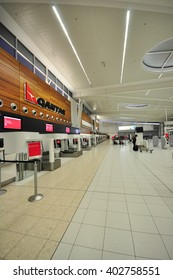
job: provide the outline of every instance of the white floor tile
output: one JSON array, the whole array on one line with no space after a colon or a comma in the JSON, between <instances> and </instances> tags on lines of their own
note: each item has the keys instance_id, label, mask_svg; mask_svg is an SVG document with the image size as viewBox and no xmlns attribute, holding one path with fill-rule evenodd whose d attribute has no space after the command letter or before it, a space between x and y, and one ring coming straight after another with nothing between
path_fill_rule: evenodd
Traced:
<instances>
[{"instance_id":1,"label":"white floor tile","mask_svg":"<svg viewBox=\"0 0 173 280\"><path fill-rule=\"evenodd\" d=\"M101 226L105 226L106 218L106 212L96 210L88 209L86 213L84 218L83 223L86 224Z\"/></svg>"},{"instance_id":2,"label":"white floor tile","mask_svg":"<svg viewBox=\"0 0 173 280\"><path fill-rule=\"evenodd\" d=\"M158 259L167 260L169 259L169 255L168 255L162 240L160 236L159 235L146 233L133 232L133 237L135 248L135 253L137 257L141 257L153 259Z\"/></svg>"},{"instance_id":3,"label":"white floor tile","mask_svg":"<svg viewBox=\"0 0 173 280\"><path fill-rule=\"evenodd\" d=\"M161 217L166 217L173 218L173 214L172 212L167 205L161 205L151 204L147 204L148 207L150 211L152 216Z\"/></svg>"},{"instance_id":4,"label":"white floor tile","mask_svg":"<svg viewBox=\"0 0 173 280\"><path fill-rule=\"evenodd\" d=\"M173 236L169 236L163 235L162 238L167 250L169 255L172 261L173 257Z\"/></svg>"},{"instance_id":5,"label":"white floor tile","mask_svg":"<svg viewBox=\"0 0 173 280\"><path fill-rule=\"evenodd\" d=\"M74 244L75 241L79 231L81 224L77 223L73 223L74 222L70 223L70 224L63 237L62 240L63 243L67 243Z\"/></svg>"},{"instance_id":6,"label":"white floor tile","mask_svg":"<svg viewBox=\"0 0 173 280\"><path fill-rule=\"evenodd\" d=\"M126 255L115 253L114 253L103 251L102 259L105 260L135 260L135 257L134 256Z\"/></svg>"},{"instance_id":7,"label":"white floor tile","mask_svg":"<svg viewBox=\"0 0 173 280\"><path fill-rule=\"evenodd\" d=\"M130 214L130 222L132 231L151 233L158 233L158 231L154 222L152 218L153 217L141 215L136 215Z\"/></svg>"},{"instance_id":8,"label":"white floor tile","mask_svg":"<svg viewBox=\"0 0 173 280\"><path fill-rule=\"evenodd\" d=\"M90 203L88 208L90 209L97 210L106 211L107 207L107 200L103 199L105 200L101 199L91 199Z\"/></svg>"},{"instance_id":9,"label":"white floor tile","mask_svg":"<svg viewBox=\"0 0 173 280\"><path fill-rule=\"evenodd\" d=\"M127 207L126 202L118 201L114 201L110 200L108 203L108 211L112 211L124 213L127 213Z\"/></svg>"},{"instance_id":10,"label":"white floor tile","mask_svg":"<svg viewBox=\"0 0 173 280\"><path fill-rule=\"evenodd\" d=\"M128 210L130 214L143 215L149 215L149 216L151 215L146 205L147 204L141 203L137 203L127 202Z\"/></svg>"},{"instance_id":11,"label":"white floor tile","mask_svg":"<svg viewBox=\"0 0 173 280\"><path fill-rule=\"evenodd\" d=\"M108 212L107 214L106 227L121 229L130 230L130 226L128 214L115 212Z\"/></svg>"},{"instance_id":12,"label":"white floor tile","mask_svg":"<svg viewBox=\"0 0 173 280\"><path fill-rule=\"evenodd\" d=\"M60 243L60 244L57 249L55 253L52 258L52 260L67 260L69 256L73 246L70 244Z\"/></svg>"},{"instance_id":13,"label":"white floor tile","mask_svg":"<svg viewBox=\"0 0 173 280\"><path fill-rule=\"evenodd\" d=\"M157 217L153 217L154 220L158 229L160 234L171 235L173 236L173 218L169 218Z\"/></svg>"},{"instance_id":14,"label":"white floor tile","mask_svg":"<svg viewBox=\"0 0 173 280\"><path fill-rule=\"evenodd\" d=\"M104 247L104 251L112 252L117 253L131 255L133 256L134 255L134 251L132 238L131 233L130 231L121 230L117 229L106 228L105 234Z\"/></svg>"},{"instance_id":15,"label":"white floor tile","mask_svg":"<svg viewBox=\"0 0 173 280\"><path fill-rule=\"evenodd\" d=\"M80 229L79 233L75 242L75 245L77 245L101 250L103 245L104 231L104 229L105 228L92 225L82 225Z\"/></svg>"},{"instance_id":16,"label":"white floor tile","mask_svg":"<svg viewBox=\"0 0 173 280\"><path fill-rule=\"evenodd\" d=\"M71 252L69 259L72 260L101 260L102 252L103 251L99 250L83 247L78 246L74 246Z\"/></svg>"}]
</instances>

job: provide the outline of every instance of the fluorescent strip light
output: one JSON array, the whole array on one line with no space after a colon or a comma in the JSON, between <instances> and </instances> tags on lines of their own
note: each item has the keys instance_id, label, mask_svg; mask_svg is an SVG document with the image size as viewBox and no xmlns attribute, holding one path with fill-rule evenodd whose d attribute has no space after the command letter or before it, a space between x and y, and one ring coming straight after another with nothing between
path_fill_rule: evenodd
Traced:
<instances>
[{"instance_id":1,"label":"fluorescent strip light","mask_svg":"<svg viewBox=\"0 0 173 280\"><path fill-rule=\"evenodd\" d=\"M162 73L161 73L158 78L158 79L162 77L161 76L164 74Z\"/></svg>"},{"instance_id":2,"label":"fluorescent strip light","mask_svg":"<svg viewBox=\"0 0 173 280\"><path fill-rule=\"evenodd\" d=\"M123 52L122 65L121 72L120 83L122 83L123 77L124 66L126 51L127 42L128 32L129 25L130 15L130 10L128 10L126 14L126 23L125 32L124 43Z\"/></svg>"},{"instance_id":3,"label":"fluorescent strip light","mask_svg":"<svg viewBox=\"0 0 173 280\"><path fill-rule=\"evenodd\" d=\"M64 32L73 51L83 71L90 85L92 86L91 81L90 81L88 76L82 64L80 59L74 46L70 38L63 22L55 6L52 6L54 12Z\"/></svg>"},{"instance_id":4,"label":"fluorescent strip light","mask_svg":"<svg viewBox=\"0 0 173 280\"><path fill-rule=\"evenodd\" d=\"M147 96L149 94L150 90L149 89L145 95Z\"/></svg>"}]
</instances>

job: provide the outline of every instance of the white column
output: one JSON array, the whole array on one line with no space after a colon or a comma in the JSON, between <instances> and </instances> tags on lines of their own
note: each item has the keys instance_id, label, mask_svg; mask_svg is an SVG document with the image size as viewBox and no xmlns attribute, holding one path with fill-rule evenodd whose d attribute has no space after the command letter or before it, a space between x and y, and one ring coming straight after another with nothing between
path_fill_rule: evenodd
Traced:
<instances>
[{"instance_id":1,"label":"white column","mask_svg":"<svg viewBox=\"0 0 173 280\"><path fill-rule=\"evenodd\" d=\"M49 161L50 163L55 161L54 158L54 138L50 138L49 141Z\"/></svg>"}]
</instances>

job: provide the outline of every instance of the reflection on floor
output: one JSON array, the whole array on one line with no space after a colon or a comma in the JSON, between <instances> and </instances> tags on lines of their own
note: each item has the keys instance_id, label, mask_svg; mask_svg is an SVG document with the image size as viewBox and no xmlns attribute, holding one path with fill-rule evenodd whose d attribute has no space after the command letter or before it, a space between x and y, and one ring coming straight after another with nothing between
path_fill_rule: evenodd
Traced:
<instances>
[{"instance_id":1,"label":"reflection on floor","mask_svg":"<svg viewBox=\"0 0 173 280\"><path fill-rule=\"evenodd\" d=\"M172 147L165 150L155 147L153 153L141 152L133 152L131 144L120 146L114 146L107 141L78 157L63 163L61 168L51 172L46 172L38 176L39 193L45 195L42 200L32 203L28 202L28 197L33 194L33 180L26 180L22 185L17 182L5 188L9 191L0 197L0 259L108 259L173 259L173 172Z\"/></svg>"}]
</instances>

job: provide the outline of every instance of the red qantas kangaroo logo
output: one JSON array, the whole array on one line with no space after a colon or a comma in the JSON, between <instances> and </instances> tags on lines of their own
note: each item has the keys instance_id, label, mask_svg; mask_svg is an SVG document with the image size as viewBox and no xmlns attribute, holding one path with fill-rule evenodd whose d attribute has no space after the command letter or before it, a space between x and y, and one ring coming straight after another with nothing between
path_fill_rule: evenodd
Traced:
<instances>
[{"instance_id":1,"label":"red qantas kangaroo logo","mask_svg":"<svg viewBox=\"0 0 173 280\"><path fill-rule=\"evenodd\" d=\"M37 104L37 100L35 96L33 94L27 82L25 84L25 99L30 102L36 104Z\"/></svg>"}]
</instances>

